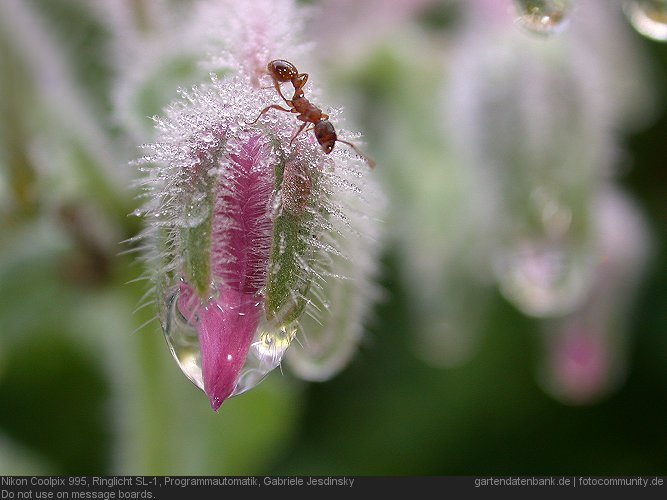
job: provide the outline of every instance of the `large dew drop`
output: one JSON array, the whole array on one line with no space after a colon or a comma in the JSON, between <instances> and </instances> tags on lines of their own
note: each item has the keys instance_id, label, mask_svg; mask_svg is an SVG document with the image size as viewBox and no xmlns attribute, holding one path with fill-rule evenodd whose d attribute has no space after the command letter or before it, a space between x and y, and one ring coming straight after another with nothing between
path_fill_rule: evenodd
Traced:
<instances>
[{"instance_id":1,"label":"large dew drop","mask_svg":"<svg viewBox=\"0 0 667 500\"><path fill-rule=\"evenodd\" d=\"M572 7L572 0L515 0L515 7L518 14L518 22L525 28L531 32L541 35L547 36L559 33L566 28L569 22L569 13Z\"/></svg>"},{"instance_id":2,"label":"large dew drop","mask_svg":"<svg viewBox=\"0 0 667 500\"><path fill-rule=\"evenodd\" d=\"M198 334L194 326L183 316L178 307L178 301L180 294L178 286L172 294L167 298L166 304L167 308L165 320L163 327L165 338L172 355L180 368L187 378L203 391L204 386L201 363L201 352L199 342Z\"/></svg>"},{"instance_id":3,"label":"large dew drop","mask_svg":"<svg viewBox=\"0 0 667 500\"><path fill-rule=\"evenodd\" d=\"M283 356L297 335L297 328L295 324L284 325L278 326L264 319L259 326L247 357L245 365L240 377L234 394L239 394L256 386L264 377L281 363Z\"/></svg>"},{"instance_id":4,"label":"large dew drop","mask_svg":"<svg viewBox=\"0 0 667 500\"><path fill-rule=\"evenodd\" d=\"M569 313L579 304L589 289L591 269L591 257L587 248L572 244L558 243L546 240L526 240L512 246L506 247L495 256L495 270L503 295L526 314L538 317L544 317Z\"/></svg>"},{"instance_id":5,"label":"large dew drop","mask_svg":"<svg viewBox=\"0 0 667 500\"><path fill-rule=\"evenodd\" d=\"M649 38L658 41L667 41L667 0L630 0L625 3L625 14L636 31Z\"/></svg>"},{"instance_id":6,"label":"large dew drop","mask_svg":"<svg viewBox=\"0 0 667 500\"><path fill-rule=\"evenodd\" d=\"M234 389L230 397L238 395L256 386L264 377L281 363L284 354L289 346L296 336L297 328L295 324L283 325L276 325L263 318L256 331L252 343L244 364L240 372ZM198 320L196 316L190 321L183 315L179 307L179 300L182 292L179 287L175 287L169 295L166 301L167 308L164 325L165 338L169 348L180 369L190 381L203 391L205 390L202 368L202 356L199 337L196 324Z\"/></svg>"}]
</instances>

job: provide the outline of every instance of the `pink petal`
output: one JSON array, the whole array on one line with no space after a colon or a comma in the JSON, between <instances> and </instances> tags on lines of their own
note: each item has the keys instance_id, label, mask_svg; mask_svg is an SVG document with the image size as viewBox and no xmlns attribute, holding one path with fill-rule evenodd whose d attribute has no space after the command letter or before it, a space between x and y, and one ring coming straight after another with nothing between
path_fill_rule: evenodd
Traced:
<instances>
[{"instance_id":1,"label":"pink petal","mask_svg":"<svg viewBox=\"0 0 667 500\"><path fill-rule=\"evenodd\" d=\"M212 408L217 411L225 399L229 398L234 391L260 318L261 308L256 297L228 288L221 290L219 297L212 298L204 305L199 305L199 300L192 287L182 283L178 303L179 311L196 327L199 338L204 389L209 398Z\"/></svg>"},{"instance_id":2,"label":"pink petal","mask_svg":"<svg viewBox=\"0 0 667 500\"><path fill-rule=\"evenodd\" d=\"M220 283L217 290L211 290L211 298L199 297L187 282L182 285L178 305L181 312L198 330L204 387L213 408L216 412L223 401L233 394L260 319L261 309L261 298L257 293L264 284L272 234L272 222L268 214L274 179L271 165L266 161L269 150L256 135L243 145L238 154L230 155L234 178L220 187L213 215L212 231L211 266L216 281Z\"/></svg>"}]
</instances>

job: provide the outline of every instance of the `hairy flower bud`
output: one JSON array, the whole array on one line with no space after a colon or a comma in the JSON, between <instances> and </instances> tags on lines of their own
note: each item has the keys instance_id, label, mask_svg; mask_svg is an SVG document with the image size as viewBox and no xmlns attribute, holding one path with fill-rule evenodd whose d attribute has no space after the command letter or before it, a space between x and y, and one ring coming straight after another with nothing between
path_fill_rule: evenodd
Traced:
<instances>
[{"instance_id":1,"label":"hairy flower bud","mask_svg":"<svg viewBox=\"0 0 667 500\"><path fill-rule=\"evenodd\" d=\"M577 16L563 36L547 39L532 37L512 26L511 17L497 2L477 0L470 3L474 14L462 34L455 56L456 67L446 101L452 137L471 168L477 169L492 188L490 198L500 222L493 230L497 243L493 258L493 269L502 293L524 313L539 317L554 317L572 312L584 300L593 285L595 261L594 225L591 214L593 201L600 186L612 174L616 149L614 124L627 123L625 108L635 100L636 87L632 82L626 85L627 74L633 74L633 65L625 68L626 76L615 73L614 52L631 54L632 45L623 43L623 33L612 24L605 24L605 37L591 37L589 27L596 18L610 15L605 2L582 2L587 16ZM555 15L566 2L516 2L538 22L547 11ZM635 56L626 56L624 61L633 61ZM593 47L590 39L600 38Z\"/></svg>"},{"instance_id":2,"label":"hairy flower bud","mask_svg":"<svg viewBox=\"0 0 667 500\"><path fill-rule=\"evenodd\" d=\"M252 61L268 51L256 47L259 55L226 53L225 60L232 73L180 93L182 98L167 109L164 118L157 118L157 142L146 146L150 153L139 162L145 166L144 186L149 199L143 211L149 226L147 234L162 325L171 351L186 376L206 392L216 411L225 399L248 390L281 363L285 351L301 331L305 348L296 360L317 356L319 369L304 376L321 379L330 376L346 362L359 335L373 289L368 284L374 275L378 233L374 214L383 208L365 163L341 146L326 155L309 129L297 134L301 121L271 105L285 105L266 72L261 73ZM344 299L353 303L340 311L333 301ZM345 290L346 297L329 297L330 290Z\"/></svg>"}]
</instances>

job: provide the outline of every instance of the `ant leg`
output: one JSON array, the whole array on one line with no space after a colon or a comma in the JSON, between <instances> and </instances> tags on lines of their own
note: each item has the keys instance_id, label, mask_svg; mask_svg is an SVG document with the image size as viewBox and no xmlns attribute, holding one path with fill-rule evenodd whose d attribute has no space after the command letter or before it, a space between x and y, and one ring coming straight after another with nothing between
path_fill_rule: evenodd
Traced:
<instances>
[{"instance_id":1,"label":"ant leg","mask_svg":"<svg viewBox=\"0 0 667 500\"><path fill-rule=\"evenodd\" d=\"M292 137L290 141L290 147L291 147L293 142L296 138L304 129L308 124L308 122L304 122L299 128L295 134Z\"/></svg>"},{"instance_id":2,"label":"ant leg","mask_svg":"<svg viewBox=\"0 0 667 500\"><path fill-rule=\"evenodd\" d=\"M351 147L358 155L362 157L371 169L375 168L376 164L375 161L368 156L364 153L354 144L345 140L337 139L337 142L340 142L345 144Z\"/></svg>"},{"instance_id":3,"label":"ant leg","mask_svg":"<svg viewBox=\"0 0 667 500\"><path fill-rule=\"evenodd\" d=\"M254 119L251 123L246 121L247 124L251 125L256 123L261 117L262 116L270 110L272 109L276 109L281 111L286 112L292 113L294 111L292 109L288 109L283 107L279 105L274 104L266 107L262 110L255 120Z\"/></svg>"},{"instance_id":4,"label":"ant leg","mask_svg":"<svg viewBox=\"0 0 667 500\"><path fill-rule=\"evenodd\" d=\"M291 101L290 101L286 98L282 92L280 85L278 81L274 79L273 82L276 90L280 96L286 103L291 105Z\"/></svg>"}]
</instances>

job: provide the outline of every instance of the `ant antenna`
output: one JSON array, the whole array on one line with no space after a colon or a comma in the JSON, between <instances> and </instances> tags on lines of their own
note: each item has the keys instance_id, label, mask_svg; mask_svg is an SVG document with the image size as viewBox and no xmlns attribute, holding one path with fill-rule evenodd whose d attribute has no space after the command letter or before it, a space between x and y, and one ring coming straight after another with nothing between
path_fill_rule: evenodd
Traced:
<instances>
[{"instance_id":1,"label":"ant antenna","mask_svg":"<svg viewBox=\"0 0 667 500\"><path fill-rule=\"evenodd\" d=\"M371 169L374 169L377 163L371 158L359 149L356 145L351 142L337 138L337 142L343 143L349 146L361 157L362 157Z\"/></svg>"}]
</instances>

